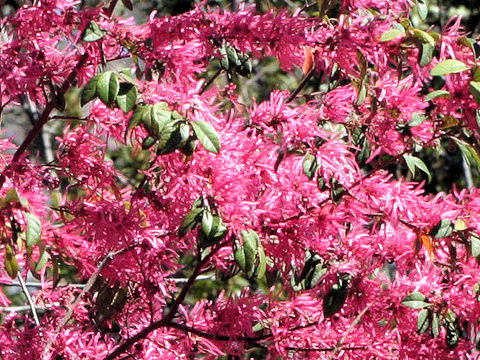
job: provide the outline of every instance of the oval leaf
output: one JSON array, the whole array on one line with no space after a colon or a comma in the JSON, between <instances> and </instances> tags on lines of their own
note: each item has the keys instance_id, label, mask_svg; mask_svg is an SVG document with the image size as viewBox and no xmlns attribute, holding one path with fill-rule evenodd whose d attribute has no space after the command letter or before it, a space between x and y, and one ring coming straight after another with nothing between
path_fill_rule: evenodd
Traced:
<instances>
[{"instance_id":1,"label":"oval leaf","mask_svg":"<svg viewBox=\"0 0 480 360\"><path fill-rule=\"evenodd\" d=\"M98 96L107 106L112 107L115 103L115 101L119 91L119 84L118 79L116 74L111 71L107 71L107 72L100 74L97 83L96 91Z\"/></svg>"},{"instance_id":2,"label":"oval leaf","mask_svg":"<svg viewBox=\"0 0 480 360\"><path fill-rule=\"evenodd\" d=\"M121 83L120 86L116 101L119 107L126 113L130 112L134 108L137 98L137 91L136 86L130 83Z\"/></svg>"},{"instance_id":3,"label":"oval leaf","mask_svg":"<svg viewBox=\"0 0 480 360\"><path fill-rule=\"evenodd\" d=\"M419 313L417 320L417 332L421 334L427 331L430 325L430 310L426 309L422 309Z\"/></svg>"},{"instance_id":4,"label":"oval leaf","mask_svg":"<svg viewBox=\"0 0 480 360\"><path fill-rule=\"evenodd\" d=\"M27 247L31 247L38 243L40 241L41 237L42 229L42 225L40 221L36 216L31 213L26 213L27 230L26 235L26 243Z\"/></svg>"},{"instance_id":5,"label":"oval leaf","mask_svg":"<svg viewBox=\"0 0 480 360\"><path fill-rule=\"evenodd\" d=\"M391 29L384 32L381 37L381 41L383 42L387 42L395 39L405 34L401 30L394 28L396 29Z\"/></svg>"},{"instance_id":6,"label":"oval leaf","mask_svg":"<svg viewBox=\"0 0 480 360\"><path fill-rule=\"evenodd\" d=\"M405 297L402 301L403 305L415 309L422 309L431 306L426 297L426 296L421 293L417 292L415 292Z\"/></svg>"},{"instance_id":7,"label":"oval leaf","mask_svg":"<svg viewBox=\"0 0 480 360\"><path fill-rule=\"evenodd\" d=\"M444 90L438 90L431 92L425 96L424 100L426 101L430 101L434 99L439 97L443 97L447 98L450 97L450 93L448 91Z\"/></svg>"},{"instance_id":8,"label":"oval leaf","mask_svg":"<svg viewBox=\"0 0 480 360\"><path fill-rule=\"evenodd\" d=\"M441 76L449 74L462 72L468 70L469 68L466 64L458 60L454 59L447 59L437 64L429 73L433 76Z\"/></svg>"},{"instance_id":9,"label":"oval leaf","mask_svg":"<svg viewBox=\"0 0 480 360\"><path fill-rule=\"evenodd\" d=\"M90 101L94 99L97 95L97 83L100 76L96 75L91 79L87 85L83 88L81 96L81 106L83 106Z\"/></svg>"},{"instance_id":10,"label":"oval leaf","mask_svg":"<svg viewBox=\"0 0 480 360\"><path fill-rule=\"evenodd\" d=\"M221 145L219 137L216 131L213 126L205 122L201 121L192 121L191 124L196 135L198 139L202 144L208 152L209 151L218 154L221 149Z\"/></svg>"}]
</instances>

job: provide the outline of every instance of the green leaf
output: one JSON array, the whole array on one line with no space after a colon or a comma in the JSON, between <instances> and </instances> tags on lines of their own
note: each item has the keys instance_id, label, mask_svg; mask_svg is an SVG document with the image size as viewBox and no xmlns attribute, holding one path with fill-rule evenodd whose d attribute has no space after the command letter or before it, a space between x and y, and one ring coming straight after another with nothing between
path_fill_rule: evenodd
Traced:
<instances>
[{"instance_id":1,"label":"green leaf","mask_svg":"<svg viewBox=\"0 0 480 360\"><path fill-rule=\"evenodd\" d=\"M207 238L209 237L212 231L212 228L214 223L214 219L212 214L210 211L204 210L202 216L202 230L204 234Z\"/></svg>"},{"instance_id":2,"label":"green leaf","mask_svg":"<svg viewBox=\"0 0 480 360\"><path fill-rule=\"evenodd\" d=\"M480 66L476 65L474 65L472 71L473 69L473 74L472 78L474 82L480 82Z\"/></svg>"},{"instance_id":3,"label":"green leaf","mask_svg":"<svg viewBox=\"0 0 480 360\"><path fill-rule=\"evenodd\" d=\"M190 136L190 127L185 122L181 121L173 121L165 125L162 130L158 145L157 154L163 155L172 152L176 149L184 146L187 142Z\"/></svg>"},{"instance_id":4,"label":"green leaf","mask_svg":"<svg viewBox=\"0 0 480 360\"><path fill-rule=\"evenodd\" d=\"M323 302L323 313L325 318L332 317L336 313L340 311L345 303L348 295L348 283L343 284L339 284L335 284L332 288L326 295Z\"/></svg>"},{"instance_id":5,"label":"green leaf","mask_svg":"<svg viewBox=\"0 0 480 360\"><path fill-rule=\"evenodd\" d=\"M426 296L421 293L417 292L415 292L403 298L402 302L404 305L413 309L422 309L430 306L433 305L429 303L426 297Z\"/></svg>"},{"instance_id":6,"label":"green leaf","mask_svg":"<svg viewBox=\"0 0 480 360\"><path fill-rule=\"evenodd\" d=\"M111 71L108 71L101 74L98 79L97 84L96 91L98 96L107 106L112 107L115 103L115 101L119 92L119 84L118 79L116 74Z\"/></svg>"},{"instance_id":7,"label":"green leaf","mask_svg":"<svg viewBox=\"0 0 480 360\"><path fill-rule=\"evenodd\" d=\"M151 105L139 105L137 106L136 106L133 114L129 122L128 129L131 129L138 125L142 121L145 114L151 115L150 114L150 109Z\"/></svg>"},{"instance_id":8,"label":"green leaf","mask_svg":"<svg viewBox=\"0 0 480 360\"><path fill-rule=\"evenodd\" d=\"M195 201L195 202L191 210L185 217L179 230L179 236L182 237L188 232L201 223L203 213L205 210L200 199Z\"/></svg>"},{"instance_id":9,"label":"green leaf","mask_svg":"<svg viewBox=\"0 0 480 360\"><path fill-rule=\"evenodd\" d=\"M474 98L474 100L478 103L476 104L480 104L480 82L475 81L471 81L470 84L470 91Z\"/></svg>"},{"instance_id":10,"label":"green leaf","mask_svg":"<svg viewBox=\"0 0 480 360\"><path fill-rule=\"evenodd\" d=\"M246 262L245 255L243 247L238 240L235 240L234 245L234 258L238 265L242 271L246 272Z\"/></svg>"},{"instance_id":11,"label":"green leaf","mask_svg":"<svg viewBox=\"0 0 480 360\"><path fill-rule=\"evenodd\" d=\"M159 102L150 107L149 114L145 113L142 118L142 122L150 135L158 140L160 140L163 132L169 123L173 126L171 122L172 118L172 113L169 109L167 104L163 102ZM169 133L164 136L164 142L166 143L174 129L172 126Z\"/></svg>"},{"instance_id":12,"label":"green leaf","mask_svg":"<svg viewBox=\"0 0 480 360\"><path fill-rule=\"evenodd\" d=\"M26 238L26 243L27 247L31 247L39 242L41 238L42 230L42 225L40 221L34 214L30 213L25 213L27 227Z\"/></svg>"},{"instance_id":13,"label":"green leaf","mask_svg":"<svg viewBox=\"0 0 480 360\"><path fill-rule=\"evenodd\" d=\"M318 167L317 163L316 158L313 154L309 153L308 153L304 156L303 165L303 170L310 180L312 180Z\"/></svg>"},{"instance_id":14,"label":"green leaf","mask_svg":"<svg viewBox=\"0 0 480 360\"><path fill-rule=\"evenodd\" d=\"M469 166L472 164L472 160L476 165L478 169L479 168L480 170L480 158L476 150L469 144L461 140L454 137L450 137L450 139L454 140L457 145L462 153L466 161Z\"/></svg>"},{"instance_id":15,"label":"green leaf","mask_svg":"<svg viewBox=\"0 0 480 360\"><path fill-rule=\"evenodd\" d=\"M263 246L259 246L257 249L258 260L258 264L255 271L255 276L258 280L259 279L263 278L266 272L266 257L265 252Z\"/></svg>"},{"instance_id":16,"label":"green leaf","mask_svg":"<svg viewBox=\"0 0 480 360\"><path fill-rule=\"evenodd\" d=\"M120 109L121 109L126 113L130 112L135 106L137 98L137 91L136 86L130 83L121 83L120 86L116 101Z\"/></svg>"},{"instance_id":17,"label":"green leaf","mask_svg":"<svg viewBox=\"0 0 480 360\"><path fill-rule=\"evenodd\" d=\"M449 220L447 219L443 219L431 230L430 235L434 236L437 238L444 238L449 236L453 233L454 227L453 223Z\"/></svg>"},{"instance_id":18,"label":"green leaf","mask_svg":"<svg viewBox=\"0 0 480 360\"><path fill-rule=\"evenodd\" d=\"M459 332L455 323L447 321L446 326L445 324L446 330L446 342L447 346L449 349L453 349L457 346L459 339Z\"/></svg>"},{"instance_id":19,"label":"green leaf","mask_svg":"<svg viewBox=\"0 0 480 360\"><path fill-rule=\"evenodd\" d=\"M400 30L395 28L386 31L382 34L381 39L382 42L387 42L397 38L405 34Z\"/></svg>"},{"instance_id":20,"label":"green leaf","mask_svg":"<svg viewBox=\"0 0 480 360\"><path fill-rule=\"evenodd\" d=\"M419 126L424 122L426 118L424 115L416 113L414 113L411 118L411 120L406 124L410 127L414 127Z\"/></svg>"},{"instance_id":21,"label":"green leaf","mask_svg":"<svg viewBox=\"0 0 480 360\"><path fill-rule=\"evenodd\" d=\"M252 277L254 273L255 269L254 264L255 266L255 261L257 253L257 249L259 244L259 239L258 235L255 231L251 230L244 230L241 234L243 241L243 251L245 255L245 268L244 270L248 277Z\"/></svg>"},{"instance_id":22,"label":"green leaf","mask_svg":"<svg viewBox=\"0 0 480 360\"><path fill-rule=\"evenodd\" d=\"M41 271L46 265L49 258L49 255L47 251L43 251L38 261L35 266L34 271L37 272Z\"/></svg>"},{"instance_id":23,"label":"green leaf","mask_svg":"<svg viewBox=\"0 0 480 360\"><path fill-rule=\"evenodd\" d=\"M431 332L432 330L432 335L434 338L438 337L438 336L440 332L440 324L438 316L436 313L433 313L432 320L432 327Z\"/></svg>"},{"instance_id":24,"label":"green leaf","mask_svg":"<svg viewBox=\"0 0 480 360\"><path fill-rule=\"evenodd\" d=\"M468 70L469 68L466 64L461 61L454 59L447 59L437 64L429 73L433 76L441 76L449 74L462 72Z\"/></svg>"},{"instance_id":25,"label":"green leaf","mask_svg":"<svg viewBox=\"0 0 480 360\"><path fill-rule=\"evenodd\" d=\"M480 238L478 234L472 232L469 237L469 239L471 243L471 250L472 256L476 258L480 256Z\"/></svg>"},{"instance_id":26,"label":"green leaf","mask_svg":"<svg viewBox=\"0 0 480 360\"><path fill-rule=\"evenodd\" d=\"M432 46L433 48L435 45L435 41L432 36L428 33L422 30L418 29L414 29L413 32L414 37L419 39L423 42L421 43L426 43Z\"/></svg>"},{"instance_id":27,"label":"green leaf","mask_svg":"<svg viewBox=\"0 0 480 360\"><path fill-rule=\"evenodd\" d=\"M88 25L85 31L83 38L83 40L87 42L91 42L96 41L104 37L106 33L105 30L101 29L97 23L93 21L91 21Z\"/></svg>"},{"instance_id":28,"label":"green leaf","mask_svg":"<svg viewBox=\"0 0 480 360\"><path fill-rule=\"evenodd\" d=\"M89 81L87 85L83 88L81 96L81 106L83 106L90 101L94 99L97 95L97 85L100 75L96 75Z\"/></svg>"},{"instance_id":29,"label":"green leaf","mask_svg":"<svg viewBox=\"0 0 480 360\"><path fill-rule=\"evenodd\" d=\"M428 13L428 7L424 2L420 1L418 1L416 7L417 12L420 18L420 19L424 21L427 17Z\"/></svg>"},{"instance_id":30,"label":"green leaf","mask_svg":"<svg viewBox=\"0 0 480 360\"><path fill-rule=\"evenodd\" d=\"M421 334L427 331L430 325L430 310L428 309L424 309L419 312L419 314L417 320L417 332Z\"/></svg>"},{"instance_id":31,"label":"green leaf","mask_svg":"<svg viewBox=\"0 0 480 360\"><path fill-rule=\"evenodd\" d=\"M191 124L196 135L198 139L202 144L206 150L217 154L220 152L221 148L219 137L213 126L205 122L201 121L192 121Z\"/></svg>"},{"instance_id":32,"label":"green leaf","mask_svg":"<svg viewBox=\"0 0 480 360\"><path fill-rule=\"evenodd\" d=\"M8 275L13 279L16 277L19 270L19 266L17 261L15 257L15 253L13 248L8 244L6 244L5 266L5 269Z\"/></svg>"},{"instance_id":33,"label":"green leaf","mask_svg":"<svg viewBox=\"0 0 480 360\"><path fill-rule=\"evenodd\" d=\"M419 59L419 65L423 67L429 65L432 61L435 49L435 46L430 44L431 43L422 43L421 52L420 50Z\"/></svg>"},{"instance_id":34,"label":"green leaf","mask_svg":"<svg viewBox=\"0 0 480 360\"><path fill-rule=\"evenodd\" d=\"M157 140L152 137L148 136L142 141L142 149L145 150L149 149L150 148L155 144Z\"/></svg>"},{"instance_id":35,"label":"green leaf","mask_svg":"<svg viewBox=\"0 0 480 360\"><path fill-rule=\"evenodd\" d=\"M436 98L441 97L449 98L451 96L449 92L450 91L442 90L436 90L432 92L431 92L425 96L424 100L426 101L430 101Z\"/></svg>"},{"instance_id":36,"label":"green leaf","mask_svg":"<svg viewBox=\"0 0 480 360\"><path fill-rule=\"evenodd\" d=\"M415 168L419 169L427 175L428 177L429 183L432 179L431 175L427 167L423 161L419 158L409 154L404 154L403 156L406 162L408 168L414 177L415 175Z\"/></svg>"},{"instance_id":37,"label":"green leaf","mask_svg":"<svg viewBox=\"0 0 480 360\"><path fill-rule=\"evenodd\" d=\"M461 36L463 37L458 38L458 42L459 42L470 49L472 51L474 59L476 58L475 46L474 46L476 42L475 39L469 38L465 36ZM477 81L476 79L475 81Z\"/></svg>"},{"instance_id":38,"label":"green leaf","mask_svg":"<svg viewBox=\"0 0 480 360\"><path fill-rule=\"evenodd\" d=\"M209 237L213 240L217 241L222 238L226 235L228 230L226 226L220 217L214 214L213 219L212 229L209 235Z\"/></svg>"}]
</instances>

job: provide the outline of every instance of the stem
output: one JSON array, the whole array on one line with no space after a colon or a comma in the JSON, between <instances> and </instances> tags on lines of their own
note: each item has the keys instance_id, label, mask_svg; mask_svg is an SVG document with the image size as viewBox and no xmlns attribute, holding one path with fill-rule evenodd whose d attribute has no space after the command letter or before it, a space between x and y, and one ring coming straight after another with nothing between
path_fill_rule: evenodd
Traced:
<instances>
[{"instance_id":1,"label":"stem","mask_svg":"<svg viewBox=\"0 0 480 360\"><path fill-rule=\"evenodd\" d=\"M49 350L55 339L56 335L58 335L64 326L65 326L72 316L75 308L83 296L91 289L103 268L117 255L124 253L132 249L132 246L130 246L117 251L109 252L105 257L100 263L94 273L90 277L81 292L76 298L73 303L69 306L67 311L58 327L55 330L54 334L48 341L44 349L43 354L45 355Z\"/></svg>"},{"instance_id":2,"label":"stem","mask_svg":"<svg viewBox=\"0 0 480 360\"><path fill-rule=\"evenodd\" d=\"M198 261L194 271L182 289L179 295L175 299L168 313L160 320L154 322L123 342L102 360L112 360L126 351L137 342L147 337L152 332L162 327L179 327L179 324L173 324L171 321L174 317L179 307L182 303L195 281L200 274L203 267L219 249L223 247L225 243L219 243L204 259L200 259L201 254L198 254L199 261Z\"/></svg>"},{"instance_id":3,"label":"stem","mask_svg":"<svg viewBox=\"0 0 480 360\"><path fill-rule=\"evenodd\" d=\"M215 74L208 80L202 88L199 94L200 95L202 95L208 88L213 82L220 74L223 69L221 68L219 68Z\"/></svg>"},{"instance_id":4,"label":"stem","mask_svg":"<svg viewBox=\"0 0 480 360\"><path fill-rule=\"evenodd\" d=\"M38 120L14 154L11 161L4 169L0 175L0 188L3 187L6 180L6 174L21 157L26 150L42 131L43 126L49 121L51 112L54 110L57 102L55 98L48 102ZM84 53L80 58L78 62L63 84L59 91L59 95L63 96L70 87L76 76L77 72L86 62L88 58L88 53Z\"/></svg>"},{"instance_id":5,"label":"stem","mask_svg":"<svg viewBox=\"0 0 480 360\"><path fill-rule=\"evenodd\" d=\"M315 67L312 67L312 68L307 74L299 85L291 94L286 100L285 103L288 103L295 99L295 98L298 94L306 85L310 79L313 75L313 71L315 70Z\"/></svg>"},{"instance_id":6,"label":"stem","mask_svg":"<svg viewBox=\"0 0 480 360\"><path fill-rule=\"evenodd\" d=\"M23 292L25 295L31 311L33 315L36 326L39 326L40 324L36 310L36 309L31 297L27 288L24 280L20 272L19 272L17 276Z\"/></svg>"}]
</instances>

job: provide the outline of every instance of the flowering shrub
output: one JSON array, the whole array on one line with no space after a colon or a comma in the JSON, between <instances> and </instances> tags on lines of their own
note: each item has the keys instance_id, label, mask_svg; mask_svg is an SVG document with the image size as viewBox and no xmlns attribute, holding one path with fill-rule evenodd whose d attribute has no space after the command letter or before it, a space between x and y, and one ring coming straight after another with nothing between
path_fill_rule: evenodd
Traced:
<instances>
[{"instance_id":1,"label":"flowering shrub","mask_svg":"<svg viewBox=\"0 0 480 360\"><path fill-rule=\"evenodd\" d=\"M153 12L145 25L113 15L117 0L91 8L66 0L44 0L24 5L3 19L0 59L0 110L21 104L34 104L39 111L33 127L18 147L5 138L1 143L0 207L2 311L0 359L175 359L179 358L396 359L453 359L478 357L480 302L480 191L475 188L438 193L423 190L434 174L424 154L441 150L444 143L461 152L471 169L479 163L480 68L477 64L475 41L462 30L459 17L452 19L441 32L418 30L409 19L413 10L423 18L427 9L423 0L344 0L338 3L321 1L293 12L277 9L261 14L252 6L241 5L238 12L221 11L202 2L189 12L175 17L158 17ZM275 57L283 70L297 75L299 85L295 91L277 90L248 107L238 88L249 84L240 79L259 73L259 58ZM50 161L27 150L52 121L61 125ZM75 85L81 88L82 116L65 114L65 97ZM118 148L126 152L135 169L129 173L112 155ZM318 91L306 91L309 81L317 83ZM28 286L27 279L37 278L37 284ZM128 60L123 68L118 60Z\"/></svg>"}]
</instances>

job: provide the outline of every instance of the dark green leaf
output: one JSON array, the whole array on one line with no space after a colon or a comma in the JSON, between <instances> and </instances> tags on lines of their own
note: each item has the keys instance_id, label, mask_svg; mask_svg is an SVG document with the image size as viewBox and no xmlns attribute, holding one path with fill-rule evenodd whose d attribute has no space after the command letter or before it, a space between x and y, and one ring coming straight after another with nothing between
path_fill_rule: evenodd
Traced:
<instances>
[{"instance_id":1,"label":"dark green leaf","mask_svg":"<svg viewBox=\"0 0 480 360\"><path fill-rule=\"evenodd\" d=\"M150 148L155 144L157 140L152 137L148 136L143 140L142 145L142 149L145 150L149 149Z\"/></svg>"},{"instance_id":2,"label":"dark green leaf","mask_svg":"<svg viewBox=\"0 0 480 360\"><path fill-rule=\"evenodd\" d=\"M81 96L81 106L83 106L97 96L97 83L100 76L101 75L96 75L89 81L87 85L83 88Z\"/></svg>"},{"instance_id":3,"label":"dark green leaf","mask_svg":"<svg viewBox=\"0 0 480 360\"><path fill-rule=\"evenodd\" d=\"M318 167L317 163L316 158L313 154L309 153L308 153L304 156L303 165L303 170L305 174L310 178L308 179L313 179L315 175L315 173Z\"/></svg>"},{"instance_id":4,"label":"dark green leaf","mask_svg":"<svg viewBox=\"0 0 480 360\"><path fill-rule=\"evenodd\" d=\"M451 322L447 322L445 328L446 326L446 342L447 346L449 349L453 349L457 346L459 339L459 332L455 323Z\"/></svg>"},{"instance_id":5,"label":"dark green leaf","mask_svg":"<svg viewBox=\"0 0 480 360\"><path fill-rule=\"evenodd\" d=\"M202 144L206 150L217 154L220 152L221 148L220 140L218 135L213 126L205 122L201 121L192 121L191 124L196 135L198 139Z\"/></svg>"},{"instance_id":6,"label":"dark green leaf","mask_svg":"<svg viewBox=\"0 0 480 360\"><path fill-rule=\"evenodd\" d=\"M101 74L98 79L97 84L96 91L98 96L107 106L112 107L115 103L115 101L119 91L119 84L118 79L116 74L111 71L108 71Z\"/></svg>"},{"instance_id":7,"label":"dark green leaf","mask_svg":"<svg viewBox=\"0 0 480 360\"><path fill-rule=\"evenodd\" d=\"M121 83L120 86L116 101L120 109L121 109L126 113L130 112L135 106L137 98L137 91L136 86L130 83Z\"/></svg>"},{"instance_id":8,"label":"dark green leaf","mask_svg":"<svg viewBox=\"0 0 480 360\"><path fill-rule=\"evenodd\" d=\"M341 310L346 301L348 293L348 287L347 283L343 284L335 284L332 288L326 295L323 302L323 309L324 317L327 318L332 317L333 315Z\"/></svg>"},{"instance_id":9,"label":"dark green leaf","mask_svg":"<svg viewBox=\"0 0 480 360\"><path fill-rule=\"evenodd\" d=\"M207 238L211 235L214 222L214 218L211 212L206 210L205 210L202 215L202 230L204 234Z\"/></svg>"},{"instance_id":10,"label":"dark green leaf","mask_svg":"<svg viewBox=\"0 0 480 360\"><path fill-rule=\"evenodd\" d=\"M169 132L164 138L164 142L166 143L170 137L171 133L175 130L171 121L172 119L172 113L169 109L167 104L163 102L159 102L150 107L150 112L142 117L142 122L150 135L158 140L160 140L163 132L169 123L171 126Z\"/></svg>"},{"instance_id":11,"label":"dark green leaf","mask_svg":"<svg viewBox=\"0 0 480 360\"><path fill-rule=\"evenodd\" d=\"M427 331L430 325L430 310L428 309L424 309L419 312L419 314L417 320L417 331L421 334Z\"/></svg>"},{"instance_id":12,"label":"dark green leaf","mask_svg":"<svg viewBox=\"0 0 480 360\"><path fill-rule=\"evenodd\" d=\"M429 73L433 76L443 76L449 74L462 72L468 70L469 68L466 64L461 61L454 59L447 59L437 64Z\"/></svg>"},{"instance_id":13,"label":"dark green leaf","mask_svg":"<svg viewBox=\"0 0 480 360\"><path fill-rule=\"evenodd\" d=\"M190 128L187 123L177 121L173 121L165 125L162 130L158 145L157 153L162 155L167 154L173 151L178 148L183 147L187 142L190 136Z\"/></svg>"},{"instance_id":14,"label":"dark green leaf","mask_svg":"<svg viewBox=\"0 0 480 360\"><path fill-rule=\"evenodd\" d=\"M234 245L234 258L238 265L242 271L246 272L246 262L244 250L242 244L237 240L235 240Z\"/></svg>"},{"instance_id":15,"label":"dark green leaf","mask_svg":"<svg viewBox=\"0 0 480 360\"><path fill-rule=\"evenodd\" d=\"M252 230L245 231L245 230L241 233L243 241L243 249L245 256L245 268L244 270L248 277L252 277L255 270L255 261L257 253L257 249L259 244L259 238L256 232Z\"/></svg>"},{"instance_id":16,"label":"dark green leaf","mask_svg":"<svg viewBox=\"0 0 480 360\"><path fill-rule=\"evenodd\" d=\"M6 246L5 265L5 269L8 275L13 279L16 277L19 270L19 266L17 261L15 257L15 253L13 248L8 244Z\"/></svg>"},{"instance_id":17,"label":"dark green leaf","mask_svg":"<svg viewBox=\"0 0 480 360\"><path fill-rule=\"evenodd\" d=\"M140 105L136 106L133 114L129 122L128 129L131 129L139 124L143 119L145 114L148 114L150 117L150 110L151 106L149 105Z\"/></svg>"},{"instance_id":18,"label":"dark green leaf","mask_svg":"<svg viewBox=\"0 0 480 360\"><path fill-rule=\"evenodd\" d=\"M188 232L201 223L203 213L205 209L202 205L201 200L196 200L191 210L185 217L180 228L179 232L179 236L182 237Z\"/></svg>"}]
</instances>

